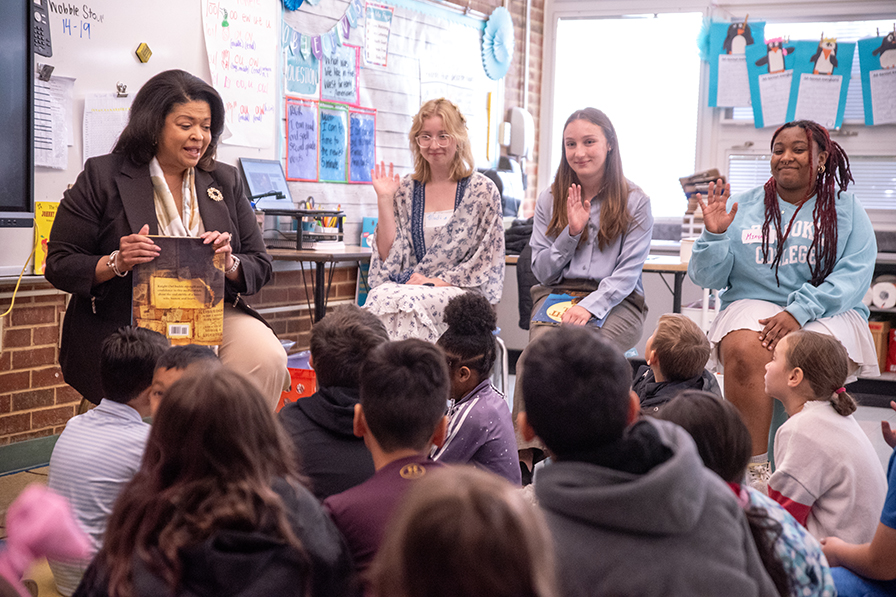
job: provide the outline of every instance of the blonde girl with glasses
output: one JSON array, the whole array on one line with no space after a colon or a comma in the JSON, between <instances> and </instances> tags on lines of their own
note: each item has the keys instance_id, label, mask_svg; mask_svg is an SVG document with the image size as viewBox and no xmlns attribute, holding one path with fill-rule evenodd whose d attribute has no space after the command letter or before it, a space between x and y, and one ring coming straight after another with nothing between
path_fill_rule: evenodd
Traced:
<instances>
[{"instance_id":1,"label":"blonde girl with glasses","mask_svg":"<svg viewBox=\"0 0 896 597\"><path fill-rule=\"evenodd\" d=\"M466 291L479 292L494 306L501 297L504 275L504 240L500 194L492 181L475 171L465 118L452 102L442 98L426 102L415 117L408 137L415 164L414 173L401 177L395 173L393 165L378 164L372 171L373 186L377 196L378 223L374 236L369 280L372 289L364 306L383 321L392 340L418 338L435 342L447 327L443 322L443 311L449 299Z\"/></svg>"}]
</instances>

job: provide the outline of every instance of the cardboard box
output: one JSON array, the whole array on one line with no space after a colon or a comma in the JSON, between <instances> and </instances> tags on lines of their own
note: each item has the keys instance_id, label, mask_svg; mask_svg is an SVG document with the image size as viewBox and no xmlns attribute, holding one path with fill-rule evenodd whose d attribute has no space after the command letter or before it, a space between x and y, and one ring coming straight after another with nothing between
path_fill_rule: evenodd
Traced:
<instances>
[{"instance_id":1,"label":"cardboard box","mask_svg":"<svg viewBox=\"0 0 896 597\"><path fill-rule=\"evenodd\" d=\"M875 347L878 358L879 368L881 372L887 371L888 346L891 324L886 321L870 321L869 324Z\"/></svg>"}]
</instances>

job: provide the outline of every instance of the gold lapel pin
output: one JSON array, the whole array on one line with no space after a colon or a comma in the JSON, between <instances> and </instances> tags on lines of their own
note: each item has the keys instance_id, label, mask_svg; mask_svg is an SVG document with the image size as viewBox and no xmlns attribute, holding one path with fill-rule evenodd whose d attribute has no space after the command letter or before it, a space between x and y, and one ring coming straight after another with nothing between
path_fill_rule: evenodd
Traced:
<instances>
[{"instance_id":1,"label":"gold lapel pin","mask_svg":"<svg viewBox=\"0 0 896 597\"><path fill-rule=\"evenodd\" d=\"M219 189L213 188L209 188L207 191L208 195L212 200L217 201L223 201L223 195Z\"/></svg>"}]
</instances>

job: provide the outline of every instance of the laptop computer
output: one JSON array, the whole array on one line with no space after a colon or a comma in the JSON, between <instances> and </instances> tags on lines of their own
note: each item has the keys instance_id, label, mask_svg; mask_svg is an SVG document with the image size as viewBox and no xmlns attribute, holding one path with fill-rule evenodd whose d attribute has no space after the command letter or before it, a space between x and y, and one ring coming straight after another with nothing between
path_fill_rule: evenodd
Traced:
<instances>
[{"instance_id":1,"label":"laptop computer","mask_svg":"<svg viewBox=\"0 0 896 597\"><path fill-rule=\"evenodd\" d=\"M248 158L239 158L240 167L249 200L255 204L255 209L276 215L289 215L298 213L298 209L293 202L281 163L277 160L272 160Z\"/></svg>"}]
</instances>

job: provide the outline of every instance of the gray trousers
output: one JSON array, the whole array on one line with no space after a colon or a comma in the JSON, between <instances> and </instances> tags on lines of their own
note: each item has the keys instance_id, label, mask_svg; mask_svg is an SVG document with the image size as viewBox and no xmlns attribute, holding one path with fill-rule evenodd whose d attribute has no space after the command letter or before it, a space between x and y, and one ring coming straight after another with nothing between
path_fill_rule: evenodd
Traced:
<instances>
[{"instance_id":1,"label":"gray trousers","mask_svg":"<svg viewBox=\"0 0 896 597\"><path fill-rule=\"evenodd\" d=\"M635 346L642 336L644 323L648 309L643 296L633 292L620 303L611 309L601 327L587 326L602 338L616 345L622 353ZM535 448L544 449L543 444L537 438L531 442L523 439L518 428L516 420L518 413L525 410L523 402L522 385L524 366L527 349L524 349L516 367L512 414L518 449ZM598 283L588 280L568 280L561 285L550 287L539 285L533 286L531 290L533 305L532 314L537 313L541 306L550 294L571 291L595 291ZM529 334L529 344L547 332L559 326L531 322Z\"/></svg>"}]
</instances>

